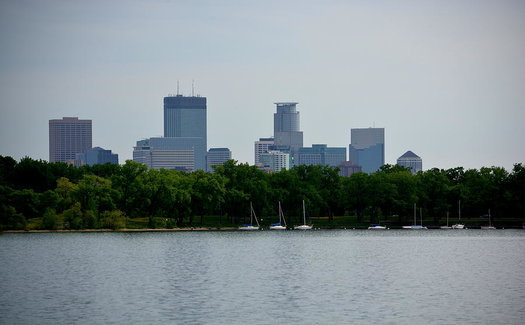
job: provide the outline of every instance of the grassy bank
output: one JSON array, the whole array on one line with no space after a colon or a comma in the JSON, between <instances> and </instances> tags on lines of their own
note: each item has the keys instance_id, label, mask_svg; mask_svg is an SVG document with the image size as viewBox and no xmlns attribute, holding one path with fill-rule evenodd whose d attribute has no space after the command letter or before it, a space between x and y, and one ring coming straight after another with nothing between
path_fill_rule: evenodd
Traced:
<instances>
[{"instance_id":1,"label":"grassy bank","mask_svg":"<svg viewBox=\"0 0 525 325\"><path fill-rule=\"evenodd\" d=\"M161 229L170 230L192 230L235 229L241 224L248 222L248 219L232 220L224 216L204 216L203 218L194 216L193 220L184 220L184 224L180 227L172 226L168 219L156 219L154 228L150 227L149 218L127 218L125 227L128 231ZM370 217L365 217L363 222L359 222L357 216L336 216L332 218L324 217L312 217L307 221L311 223L317 228L367 228L372 222ZM492 221L492 224L499 228L521 228L523 223L525 223L525 218L510 217L508 218L498 218ZM383 225L393 228L399 228L405 225L411 225L414 220L410 217L395 217L381 219L379 222ZM488 225L488 218L461 218L461 222L472 228ZM40 230L45 230L42 222L42 218L33 218L28 220L27 226L25 230L31 231ZM441 218L437 223L432 219L423 219L423 225L431 227L438 227L446 224L446 218ZM273 223L277 221L277 217L260 218L260 224L263 228L267 228ZM288 217L288 227L302 223L301 217ZM451 225L457 222L457 219L449 219L449 224ZM56 230L69 230L60 228ZM418 218L417 223L421 222ZM93 231L100 230L95 228Z\"/></svg>"}]
</instances>

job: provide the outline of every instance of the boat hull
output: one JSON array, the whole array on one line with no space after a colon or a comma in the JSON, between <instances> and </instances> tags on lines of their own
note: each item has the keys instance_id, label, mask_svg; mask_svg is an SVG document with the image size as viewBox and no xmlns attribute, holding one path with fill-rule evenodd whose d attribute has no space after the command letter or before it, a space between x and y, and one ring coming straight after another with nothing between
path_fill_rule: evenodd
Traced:
<instances>
[{"instance_id":1,"label":"boat hull","mask_svg":"<svg viewBox=\"0 0 525 325\"><path fill-rule=\"evenodd\" d=\"M312 228L312 226L306 225L302 225L298 226L295 226L294 229L297 230L311 230Z\"/></svg>"},{"instance_id":2,"label":"boat hull","mask_svg":"<svg viewBox=\"0 0 525 325\"><path fill-rule=\"evenodd\" d=\"M401 228L405 229L418 230L428 229L427 227L418 225L414 225L410 226L404 226Z\"/></svg>"},{"instance_id":3,"label":"boat hull","mask_svg":"<svg viewBox=\"0 0 525 325\"><path fill-rule=\"evenodd\" d=\"M242 226L237 229L244 231L248 231L259 230L259 227L257 226Z\"/></svg>"},{"instance_id":4,"label":"boat hull","mask_svg":"<svg viewBox=\"0 0 525 325\"><path fill-rule=\"evenodd\" d=\"M273 230L284 230L288 229L284 226L270 226L270 228L268 229Z\"/></svg>"},{"instance_id":5,"label":"boat hull","mask_svg":"<svg viewBox=\"0 0 525 325\"><path fill-rule=\"evenodd\" d=\"M367 230L384 230L388 229L387 227L383 226L371 226L367 228L369 229Z\"/></svg>"},{"instance_id":6,"label":"boat hull","mask_svg":"<svg viewBox=\"0 0 525 325\"><path fill-rule=\"evenodd\" d=\"M461 224L456 224L452 226L452 229L465 229L465 225Z\"/></svg>"}]
</instances>

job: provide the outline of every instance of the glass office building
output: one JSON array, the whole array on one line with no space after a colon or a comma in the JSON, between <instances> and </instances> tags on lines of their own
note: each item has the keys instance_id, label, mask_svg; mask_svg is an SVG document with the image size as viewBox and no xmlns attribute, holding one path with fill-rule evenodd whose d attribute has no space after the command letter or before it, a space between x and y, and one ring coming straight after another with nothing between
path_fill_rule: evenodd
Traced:
<instances>
[{"instance_id":1,"label":"glass office building","mask_svg":"<svg viewBox=\"0 0 525 325\"><path fill-rule=\"evenodd\" d=\"M176 138L180 140L153 140L156 146L153 152L158 155L160 152L158 148L165 147L172 151L182 150L179 154L191 147L195 160L193 164L192 170L197 169L206 170L207 140L207 101L205 97L194 96L188 97L180 95L164 97L164 139ZM181 163L182 156L173 156L174 161L172 165ZM184 166L189 166L190 164L184 162ZM159 138L150 138L153 139L161 139ZM168 159L167 157L162 159Z\"/></svg>"},{"instance_id":2,"label":"glass office building","mask_svg":"<svg viewBox=\"0 0 525 325\"><path fill-rule=\"evenodd\" d=\"M312 147L303 147L299 149L299 165L325 165L333 167L337 167L340 163L346 160L346 148L342 147L329 147L325 144L313 144Z\"/></svg>"},{"instance_id":3,"label":"glass office building","mask_svg":"<svg viewBox=\"0 0 525 325\"><path fill-rule=\"evenodd\" d=\"M349 147L349 161L361 166L363 172L370 173L378 171L380 167L384 165L384 158L385 128L357 128L355 129L351 129L351 143Z\"/></svg>"},{"instance_id":4,"label":"glass office building","mask_svg":"<svg viewBox=\"0 0 525 325\"><path fill-rule=\"evenodd\" d=\"M290 149L291 160L295 165L298 161L298 151L303 145L303 133L300 129L300 114L296 108L297 102L276 102L276 113L274 113L274 145L281 146L288 146Z\"/></svg>"},{"instance_id":5,"label":"glass office building","mask_svg":"<svg viewBox=\"0 0 525 325\"><path fill-rule=\"evenodd\" d=\"M214 171L213 166L221 165L228 161L232 159L232 153L229 148L211 148L208 150L207 159L207 170L211 172L213 172Z\"/></svg>"},{"instance_id":6,"label":"glass office building","mask_svg":"<svg viewBox=\"0 0 525 325\"><path fill-rule=\"evenodd\" d=\"M113 154L111 150L106 150L100 147L96 147L86 151L85 153L81 153L76 155L75 164L77 166L89 165L90 166L94 165L98 165L107 163L118 164L118 154Z\"/></svg>"}]
</instances>

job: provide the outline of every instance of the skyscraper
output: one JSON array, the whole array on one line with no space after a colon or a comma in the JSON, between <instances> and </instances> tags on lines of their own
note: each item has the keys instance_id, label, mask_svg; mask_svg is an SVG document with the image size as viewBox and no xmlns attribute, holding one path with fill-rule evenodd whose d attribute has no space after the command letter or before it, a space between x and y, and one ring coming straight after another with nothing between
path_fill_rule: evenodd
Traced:
<instances>
[{"instance_id":1,"label":"skyscraper","mask_svg":"<svg viewBox=\"0 0 525 325\"><path fill-rule=\"evenodd\" d=\"M61 119L55 119L49 120L49 162L69 162L73 163L76 157L76 154L85 152L92 147L92 120L79 120L78 117L64 117Z\"/></svg>"},{"instance_id":2,"label":"skyscraper","mask_svg":"<svg viewBox=\"0 0 525 325\"><path fill-rule=\"evenodd\" d=\"M168 150L178 150L181 146L186 147L190 143L195 144L193 155L195 158L193 169L199 169L206 170L207 138L207 109L206 98L196 96L186 97L180 95L170 96L164 98L164 138L179 138L179 141L165 141L155 140L155 144L164 146ZM187 141L182 139L187 137ZM197 138L202 140L196 141Z\"/></svg>"},{"instance_id":3,"label":"skyscraper","mask_svg":"<svg viewBox=\"0 0 525 325\"><path fill-rule=\"evenodd\" d=\"M211 172L213 172L214 171L213 166L221 165L228 161L228 160L232 159L232 153L229 148L211 148L208 150L207 159L207 170Z\"/></svg>"},{"instance_id":4,"label":"skyscraper","mask_svg":"<svg viewBox=\"0 0 525 325\"><path fill-rule=\"evenodd\" d=\"M408 151L405 153L397 159L397 165L409 168L413 174L415 174L420 171L422 171L422 159L414 153L412 151Z\"/></svg>"},{"instance_id":5,"label":"skyscraper","mask_svg":"<svg viewBox=\"0 0 525 325\"><path fill-rule=\"evenodd\" d=\"M275 143L273 138L260 138L259 141L255 141L254 146L254 164L256 165L260 163L260 155L269 151L269 146L271 146Z\"/></svg>"},{"instance_id":6,"label":"skyscraper","mask_svg":"<svg viewBox=\"0 0 525 325\"><path fill-rule=\"evenodd\" d=\"M372 173L378 170L384 163L384 145L385 141L384 134L384 128L360 128L356 129L351 129L351 143L349 147L349 161L361 166L362 166L362 171L368 173Z\"/></svg>"},{"instance_id":7,"label":"skyscraper","mask_svg":"<svg viewBox=\"0 0 525 325\"><path fill-rule=\"evenodd\" d=\"M300 114L296 109L297 102L279 102L275 105L277 110L274 114L274 145L279 146L288 146L289 148L293 163L295 165L298 161L298 151L303 145L303 133L300 129Z\"/></svg>"}]
</instances>

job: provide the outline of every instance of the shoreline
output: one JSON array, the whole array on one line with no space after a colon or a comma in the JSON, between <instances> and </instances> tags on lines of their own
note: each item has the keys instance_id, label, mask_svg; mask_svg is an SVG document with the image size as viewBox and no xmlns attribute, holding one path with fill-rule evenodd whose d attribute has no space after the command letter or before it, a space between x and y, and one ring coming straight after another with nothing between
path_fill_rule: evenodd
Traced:
<instances>
[{"instance_id":1,"label":"shoreline","mask_svg":"<svg viewBox=\"0 0 525 325\"><path fill-rule=\"evenodd\" d=\"M127 228L119 229L88 229L66 230L6 230L0 231L0 234L5 233L82 233L105 232L176 232L199 231L242 231L235 227L185 227L183 228L151 228L131 229ZM367 227L344 227L323 227L315 228L312 230L368 230ZM518 229L524 229L521 227L510 226L508 227L500 227L495 230ZM403 230L410 231L410 229L403 229L400 227L392 227L385 230ZM435 227L429 226L427 230L448 230ZM469 227L464 230L480 230L479 226L475 227ZM269 229L264 228L257 231L264 231Z\"/></svg>"}]
</instances>

